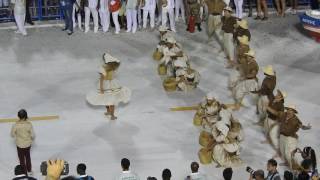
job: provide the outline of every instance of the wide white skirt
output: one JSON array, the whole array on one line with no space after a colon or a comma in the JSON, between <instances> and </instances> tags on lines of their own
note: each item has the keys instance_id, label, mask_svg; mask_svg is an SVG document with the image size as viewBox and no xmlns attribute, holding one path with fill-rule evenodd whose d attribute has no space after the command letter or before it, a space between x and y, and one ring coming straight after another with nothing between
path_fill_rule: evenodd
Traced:
<instances>
[{"instance_id":1,"label":"wide white skirt","mask_svg":"<svg viewBox=\"0 0 320 180\"><path fill-rule=\"evenodd\" d=\"M98 88L95 90L88 93L86 97L87 101L92 105L99 106L106 106L117 105L121 102L123 103L127 103L130 101L131 95L131 91L128 87L121 86L114 80L108 81L110 80L106 80L105 82L104 80L104 92L102 95L100 92L100 84L98 84Z\"/></svg>"}]
</instances>

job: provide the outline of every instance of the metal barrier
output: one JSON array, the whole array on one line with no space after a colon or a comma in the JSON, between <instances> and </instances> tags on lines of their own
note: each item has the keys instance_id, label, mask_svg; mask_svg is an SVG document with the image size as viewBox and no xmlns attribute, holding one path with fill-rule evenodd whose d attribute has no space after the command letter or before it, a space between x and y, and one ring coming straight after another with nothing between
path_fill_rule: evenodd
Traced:
<instances>
[{"instance_id":1,"label":"metal barrier","mask_svg":"<svg viewBox=\"0 0 320 180\"><path fill-rule=\"evenodd\" d=\"M30 11L31 15L34 20L41 20L58 19L62 19L63 17L60 7L59 0L31 0L30 5ZM11 0L0 0L0 23L5 22L14 21L14 18L12 13L10 12L9 7L9 1ZM309 0L297 0L299 1L299 5L308 5L310 4ZM268 6L270 7L274 7L274 0L267 0ZM244 0L244 7L248 7L247 6L246 0ZM255 7L255 1L252 6ZM254 1L256 0L251 0Z\"/></svg>"}]
</instances>

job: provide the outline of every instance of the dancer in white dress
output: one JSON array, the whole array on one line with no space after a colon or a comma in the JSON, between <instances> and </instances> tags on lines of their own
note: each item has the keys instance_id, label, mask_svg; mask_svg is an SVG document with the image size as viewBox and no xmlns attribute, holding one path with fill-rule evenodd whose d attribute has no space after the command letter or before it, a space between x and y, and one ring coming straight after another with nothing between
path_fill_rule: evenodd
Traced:
<instances>
[{"instance_id":1,"label":"dancer in white dress","mask_svg":"<svg viewBox=\"0 0 320 180\"><path fill-rule=\"evenodd\" d=\"M104 65L102 65L99 72L100 74L100 78L97 90L89 92L86 97L88 102L92 105L99 106L106 106L107 111L105 114L106 116L110 115L111 116L111 120L114 120L118 118L114 115L114 113L116 104L117 106L120 102L127 103L128 103L130 99L131 95L131 90L126 87L122 86L120 86L114 78L115 71L117 70L120 65L120 60L117 59L113 57L109 54L105 53L103 57L104 57Z\"/></svg>"}]
</instances>

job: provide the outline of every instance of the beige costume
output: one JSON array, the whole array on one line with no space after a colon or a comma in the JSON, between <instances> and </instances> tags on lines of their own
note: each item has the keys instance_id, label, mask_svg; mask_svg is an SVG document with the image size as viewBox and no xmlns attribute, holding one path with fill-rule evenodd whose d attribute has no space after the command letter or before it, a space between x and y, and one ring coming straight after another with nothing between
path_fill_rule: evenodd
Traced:
<instances>
[{"instance_id":1,"label":"beige costume","mask_svg":"<svg viewBox=\"0 0 320 180\"><path fill-rule=\"evenodd\" d=\"M200 77L199 73L194 70L189 69L185 69L181 68L176 71L176 80L178 89L187 92L185 91L191 90L197 87L197 86L199 82Z\"/></svg>"},{"instance_id":2,"label":"beige costume","mask_svg":"<svg viewBox=\"0 0 320 180\"><path fill-rule=\"evenodd\" d=\"M105 57L105 64L100 67L99 74L101 74L104 79L103 86L103 93L101 93L100 85L100 81L98 84L97 90L92 91L87 94L86 98L88 102L92 105L96 105L107 106L117 105L121 102L126 103L128 103L131 97L131 91L128 87L120 86L116 80L114 78L115 70L110 70L106 67L108 63L116 62L120 63L121 62L117 59L113 57L108 54L105 54L104 59Z\"/></svg>"}]
</instances>

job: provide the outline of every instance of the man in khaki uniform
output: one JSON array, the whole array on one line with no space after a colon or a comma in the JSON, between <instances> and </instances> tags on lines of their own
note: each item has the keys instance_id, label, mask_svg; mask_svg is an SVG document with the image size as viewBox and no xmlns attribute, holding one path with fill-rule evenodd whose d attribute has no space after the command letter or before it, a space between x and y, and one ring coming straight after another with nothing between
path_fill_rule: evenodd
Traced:
<instances>
[{"instance_id":1,"label":"man in khaki uniform","mask_svg":"<svg viewBox=\"0 0 320 180\"><path fill-rule=\"evenodd\" d=\"M259 70L259 66L255 60L255 54L253 50L249 50L249 52L245 54L247 58L245 63L241 64L241 70L243 73L243 80L238 83L233 90L233 95L236 102L235 105L235 110L238 110L241 106L242 101L245 95L251 92L252 91L256 91L258 88L258 80L256 76L257 76Z\"/></svg>"},{"instance_id":2,"label":"man in khaki uniform","mask_svg":"<svg viewBox=\"0 0 320 180\"><path fill-rule=\"evenodd\" d=\"M208 9L208 15L209 13L208 22L208 35L210 40L213 35L214 32L218 39L218 41L222 42L221 25L221 19L223 10L226 6L226 5L223 0L205 0L205 4L207 5Z\"/></svg>"},{"instance_id":3,"label":"man in khaki uniform","mask_svg":"<svg viewBox=\"0 0 320 180\"><path fill-rule=\"evenodd\" d=\"M264 67L263 70L265 77L259 90L257 91L255 91L251 92L259 95L259 98L257 104L257 114L258 114L260 118L260 122L262 122L266 117L266 108L265 104L267 104L273 100L274 99L274 95L273 92L276 86L276 76L272 66L270 65Z\"/></svg>"},{"instance_id":4,"label":"man in khaki uniform","mask_svg":"<svg viewBox=\"0 0 320 180\"><path fill-rule=\"evenodd\" d=\"M223 41L224 49L227 59L227 67L232 67L234 59L235 56L234 51L233 34L235 30L235 26L237 22L236 18L231 14L232 12L232 11L231 7L227 7L225 8L224 9L224 15L221 19L222 23L223 37Z\"/></svg>"},{"instance_id":5,"label":"man in khaki uniform","mask_svg":"<svg viewBox=\"0 0 320 180\"><path fill-rule=\"evenodd\" d=\"M300 128L303 130L307 130L312 129L310 125L306 126L302 124L302 123L296 115L298 113L296 109L295 105L290 105L287 107L285 107L286 111L284 112L277 112L272 109L268 107L268 111L277 116L278 119L280 123L280 152L282 157L288 164L291 169L293 164L292 160L291 155L291 154L297 147L298 141L298 137L297 133Z\"/></svg>"}]
</instances>

